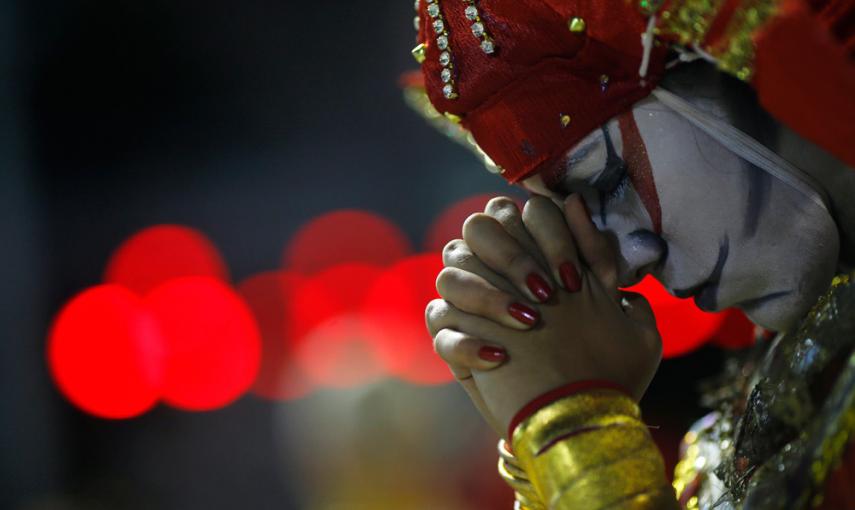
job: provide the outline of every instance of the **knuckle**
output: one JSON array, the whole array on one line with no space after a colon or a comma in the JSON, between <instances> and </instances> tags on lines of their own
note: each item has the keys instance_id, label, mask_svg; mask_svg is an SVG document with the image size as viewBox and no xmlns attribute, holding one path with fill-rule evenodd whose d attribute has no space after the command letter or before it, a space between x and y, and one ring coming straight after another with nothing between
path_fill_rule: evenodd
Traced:
<instances>
[{"instance_id":1,"label":"knuckle","mask_svg":"<svg viewBox=\"0 0 855 510\"><path fill-rule=\"evenodd\" d=\"M461 239L460 242L451 247L447 246L443 253L443 262L446 266L462 268L468 264L474 255L468 247Z\"/></svg>"},{"instance_id":2,"label":"knuckle","mask_svg":"<svg viewBox=\"0 0 855 510\"><path fill-rule=\"evenodd\" d=\"M453 239L447 243L443 248L442 253L444 258L453 254L457 252L466 247L465 241L461 239Z\"/></svg>"},{"instance_id":3,"label":"knuckle","mask_svg":"<svg viewBox=\"0 0 855 510\"><path fill-rule=\"evenodd\" d=\"M433 341L433 345L434 351L441 357L439 358L445 359L446 347L448 343L449 339L449 331L446 329L442 329L434 336Z\"/></svg>"},{"instance_id":4,"label":"knuckle","mask_svg":"<svg viewBox=\"0 0 855 510\"><path fill-rule=\"evenodd\" d=\"M488 202L485 208L485 212L492 215L496 215L519 214L519 208L514 200L505 196L500 196L492 199Z\"/></svg>"},{"instance_id":5,"label":"knuckle","mask_svg":"<svg viewBox=\"0 0 855 510\"><path fill-rule=\"evenodd\" d=\"M538 195L536 195L528 199L523 210L523 218L529 218L541 215L550 210L554 205L550 199L546 197Z\"/></svg>"},{"instance_id":6,"label":"knuckle","mask_svg":"<svg viewBox=\"0 0 855 510\"><path fill-rule=\"evenodd\" d=\"M428 324L437 322L448 315L449 311L448 303L441 299L435 299L428 303L425 314Z\"/></svg>"},{"instance_id":7,"label":"knuckle","mask_svg":"<svg viewBox=\"0 0 855 510\"><path fill-rule=\"evenodd\" d=\"M613 264L600 262L594 266L595 272L603 284L608 288L616 287L618 283L618 272Z\"/></svg>"},{"instance_id":8,"label":"knuckle","mask_svg":"<svg viewBox=\"0 0 855 510\"><path fill-rule=\"evenodd\" d=\"M445 267L439 273L436 280L436 290L442 295L448 292L451 288L451 287L459 282L461 278L460 269L452 267Z\"/></svg>"},{"instance_id":9,"label":"knuckle","mask_svg":"<svg viewBox=\"0 0 855 510\"><path fill-rule=\"evenodd\" d=\"M471 236L476 231L485 227L494 221L490 216L484 213L474 213L467 218L464 222L462 230L464 239Z\"/></svg>"}]
</instances>

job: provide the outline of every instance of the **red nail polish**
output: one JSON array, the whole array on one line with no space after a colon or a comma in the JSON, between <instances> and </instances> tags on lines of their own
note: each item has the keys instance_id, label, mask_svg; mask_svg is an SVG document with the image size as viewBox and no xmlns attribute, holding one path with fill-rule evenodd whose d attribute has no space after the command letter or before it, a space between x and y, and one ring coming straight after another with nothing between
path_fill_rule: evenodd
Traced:
<instances>
[{"instance_id":1,"label":"red nail polish","mask_svg":"<svg viewBox=\"0 0 855 510\"><path fill-rule=\"evenodd\" d=\"M505 351L500 348L489 346L484 346L479 349L478 354L479 358L486 361L493 362L501 362L505 360L507 356Z\"/></svg>"},{"instance_id":2,"label":"red nail polish","mask_svg":"<svg viewBox=\"0 0 855 510\"><path fill-rule=\"evenodd\" d=\"M547 282L539 275L535 273L530 273L526 279L526 283L529 289L538 300L545 302L551 297L553 291Z\"/></svg>"},{"instance_id":3,"label":"red nail polish","mask_svg":"<svg viewBox=\"0 0 855 510\"><path fill-rule=\"evenodd\" d=\"M581 286L581 278L574 264L569 262L565 262L559 266L559 272L563 283L568 292L576 292L580 290Z\"/></svg>"},{"instance_id":4,"label":"red nail polish","mask_svg":"<svg viewBox=\"0 0 855 510\"><path fill-rule=\"evenodd\" d=\"M508 308L508 313L514 318L525 325L532 326L537 323L539 316L537 311L521 303L512 303Z\"/></svg>"}]
</instances>

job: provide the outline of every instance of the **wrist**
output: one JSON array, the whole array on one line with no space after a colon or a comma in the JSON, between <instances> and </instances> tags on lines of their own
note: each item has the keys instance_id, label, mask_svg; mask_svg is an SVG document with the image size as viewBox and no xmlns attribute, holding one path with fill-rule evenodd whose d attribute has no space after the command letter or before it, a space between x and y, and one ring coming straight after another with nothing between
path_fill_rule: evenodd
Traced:
<instances>
[{"instance_id":1,"label":"wrist","mask_svg":"<svg viewBox=\"0 0 855 510\"><path fill-rule=\"evenodd\" d=\"M627 397L631 394L618 384L603 380L583 380L555 388L536 397L516 412L507 425L507 437L509 441L513 440L514 430L522 423L538 411L558 400L575 395L596 390L610 390Z\"/></svg>"}]
</instances>

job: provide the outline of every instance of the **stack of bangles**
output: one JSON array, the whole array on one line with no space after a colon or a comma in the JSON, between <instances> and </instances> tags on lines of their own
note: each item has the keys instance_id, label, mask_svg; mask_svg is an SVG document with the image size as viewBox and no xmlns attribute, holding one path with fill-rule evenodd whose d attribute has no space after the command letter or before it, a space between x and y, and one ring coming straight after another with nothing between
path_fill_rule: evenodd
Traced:
<instances>
[{"instance_id":1,"label":"stack of bangles","mask_svg":"<svg viewBox=\"0 0 855 510\"><path fill-rule=\"evenodd\" d=\"M666 476L663 459L640 415L640 410L632 398L612 384L584 382L550 392L523 409L512 422L509 431L510 445L504 440L499 442L499 473L516 493L516 508L528 510L611 509L679 509L673 490Z\"/></svg>"}]
</instances>

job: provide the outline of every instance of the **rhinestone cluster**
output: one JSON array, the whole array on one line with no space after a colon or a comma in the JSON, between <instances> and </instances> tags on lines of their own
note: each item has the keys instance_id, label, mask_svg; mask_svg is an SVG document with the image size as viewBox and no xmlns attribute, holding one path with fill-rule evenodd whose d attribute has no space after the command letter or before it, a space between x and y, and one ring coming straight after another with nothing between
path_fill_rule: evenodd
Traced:
<instances>
[{"instance_id":1,"label":"rhinestone cluster","mask_svg":"<svg viewBox=\"0 0 855 510\"><path fill-rule=\"evenodd\" d=\"M487 32L483 22L480 17L479 12L474 0L464 0L468 4L465 10L465 15L468 20L472 22L471 29L472 32L475 37L481 40L480 46L482 51L486 54L490 55L495 52L495 43Z\"/></svg>"},{"instance_id":2,"label":"rhinestone cluster","mask_svg":"<svg viewBox=\"0 0 855 510\"><path fill-rule=\"evenodd\" d=\"M418 32L420 28L420 22L421 20L419 14L420 4L420 0L415 0L414 2L414 6L416 13L416 14L413 20L414 29Z\"/></svg>"},{"instance_id":3,"label":"rhinestone cluster","mask_svg":"<svg viewBox=\"0 0 855 510\"><path fill-rule=\"evenodd\" d=\"M439 0L424 0L427 4L427 12L431 19L431 25L435 33L437 47L440 52L439 58L439 62L442 67L440 77L444 85L442 89L443 94L446 99L454 99L458 97L455 84L454 73L454 68L449 39L449 34L439 4Z\"/></svg>"}]
</instances>

